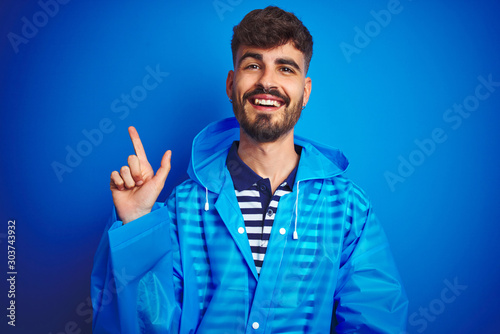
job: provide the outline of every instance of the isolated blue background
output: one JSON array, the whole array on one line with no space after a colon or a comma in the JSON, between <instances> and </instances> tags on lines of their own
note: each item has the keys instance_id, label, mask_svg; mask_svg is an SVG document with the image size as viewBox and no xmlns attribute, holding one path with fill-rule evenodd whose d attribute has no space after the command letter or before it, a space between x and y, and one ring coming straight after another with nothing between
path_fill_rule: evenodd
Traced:
<instances>
[{"instance_id":1,"label":"isolated blue background","mask_svg":"<svg viewBox=\"0 0 500 334\"><path fill-rule=\"evenodd\" d=\"M173 149L173 168L160 199L164 200L173 187L185 179L191 140L207 123L233 115L225 93L225 78L232 65L230 42L233 28L250 9L267 7L268 1L69 1L44 21L38 1L2 0L0 7L0 109L1 113L0 214L0 332L5 333L90 333L89 287L93 256L112 206L109 184L109 172L122 166L133 151L126 127L136 125L155 170L165 149ZM312 97L297 128L297 133L342 149L351 162L347 175L367 191L385 228L410 300L408 333L499 333L499 237L499 166L500 86L474 106L468 118L447 123L443 118L454 104L473 103L480 76L499 82L500 6L497 1L461 1L401 0L398 13L377 30L372 12L387 9L388 1L277 1L273 3L296 13L313 34L315 45L309 74L313 83ZM7 326L6 246L7 220L16 219L17 247L16 328ZM123 94L138 94L149 65L169 74L131 109L118 112L110 105ZM89 153L58 178L53 168L54 162L66 165L67 147L76 150L79 145ZM40 26L37 33L15 48L7 36L22 35L23 17L33 24L33 15ZM426 155L418 152L416 141L425 141L439 127L447 138ZM97 128L104 118L112 129L92 146L82 147L86 132ZM411 159L419 164L391 187L386 178L388 172L397 174L401 159ZM340 45L355 45L357 32L368 27L372 36L347 58ZM463 286L452 302L443 302L453 296L445 281Z\"/></svg>"}]
</instances>

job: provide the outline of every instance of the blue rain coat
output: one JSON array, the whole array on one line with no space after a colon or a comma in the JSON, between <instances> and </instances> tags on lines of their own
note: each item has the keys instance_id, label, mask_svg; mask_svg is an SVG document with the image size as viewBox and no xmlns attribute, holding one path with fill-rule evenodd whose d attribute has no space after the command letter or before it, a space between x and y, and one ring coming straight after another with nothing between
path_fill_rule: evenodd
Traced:
<instances>
[{"instance_id":1,"label":"blue rain coat","mask_svg":"<svg viewBox=\"0 0 500 334\"><path fill-rule=\"evenodd\" d=\"M191 178L178 186L164 204L156 204L151 213L125 225L113 215L96 253L92 277L93 333L215 333L219 334L304 333L385 333L398 334L406 330L407 300L384 233L364 193L342 174L349 163L340 151L296 137L294 142L303 147L292 193L281 196L260 277L257 273L246 233L241 227L245 227L226 162L227 154L232 142L239 139L239 125L233 117L210 125L195 138L188 173ZM292 238L296 226L298 239Z\"/></svg>"}]
</instances>

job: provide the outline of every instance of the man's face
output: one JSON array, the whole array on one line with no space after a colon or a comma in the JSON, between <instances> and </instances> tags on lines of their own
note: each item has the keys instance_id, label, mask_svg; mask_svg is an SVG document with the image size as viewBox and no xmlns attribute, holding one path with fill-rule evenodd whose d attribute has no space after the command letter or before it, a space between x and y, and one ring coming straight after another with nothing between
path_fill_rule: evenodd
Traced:
<instances>
[{"instance_id":1,"label":"man's face","mask_svg":"<svg viewBox=\"0 0 500 334\"><path fill-rule=\"evenodd\" d=\"M246 46L240 46L236 56L235 65L235 70L229 72L226 85L227 96L233 101L233 111L242 128L247 135L258 142L273 142L290 132L298 121L302 109L307 103L311 88L311 79L305 77L305 60L303 54L290 43L270 49L264 49Z\"/></svg>"}]
</instances>

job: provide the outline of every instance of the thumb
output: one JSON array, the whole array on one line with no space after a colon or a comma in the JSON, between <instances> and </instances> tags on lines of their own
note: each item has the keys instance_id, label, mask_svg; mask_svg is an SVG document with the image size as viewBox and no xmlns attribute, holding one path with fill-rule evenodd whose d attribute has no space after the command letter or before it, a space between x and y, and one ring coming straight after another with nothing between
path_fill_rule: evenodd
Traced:
<instances>
[{"instance_id":1,"label":"thumb","mask_svg":"<svg viewBox=\"0 0 500 334\"><path fill-rule=\"evenodd\" d=\"M162 189L165 182L171 168L171 157L172 153L169 149L168 151L166 151L162 158L160 167L157 171L155 176L154 177L156 183L161 186Z\"/></svg>"}]
</instances>

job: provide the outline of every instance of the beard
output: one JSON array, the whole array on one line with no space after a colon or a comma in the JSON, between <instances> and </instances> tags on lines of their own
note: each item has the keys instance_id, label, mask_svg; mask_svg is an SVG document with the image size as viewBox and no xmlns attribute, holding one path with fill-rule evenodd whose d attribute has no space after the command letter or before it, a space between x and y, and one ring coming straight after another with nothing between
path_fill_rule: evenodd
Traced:
<instances>
[{"instance_id":1,"label":"beard","mask_svg":"<svg viewBox=\"0 0 500 334\"><path fill-rule=\"evenodd\" d=\"M291 104L289 98L283 95L276 90L266 92L260 88L255 90L244 94L242 100L237 99L233 90L232 102L233 100L233 111L241 127L248 136L257 142L262 143L267 143L274 142L291 131L299 120L301 114L303 101L303 96L295 103ZM271 114L266 114L254 113L254 119L252 120L249 111L244 108L248 102L248 98L254 95L265 93L279 97L285 101L284 109Z\"/></svg>"}]
</instances>

